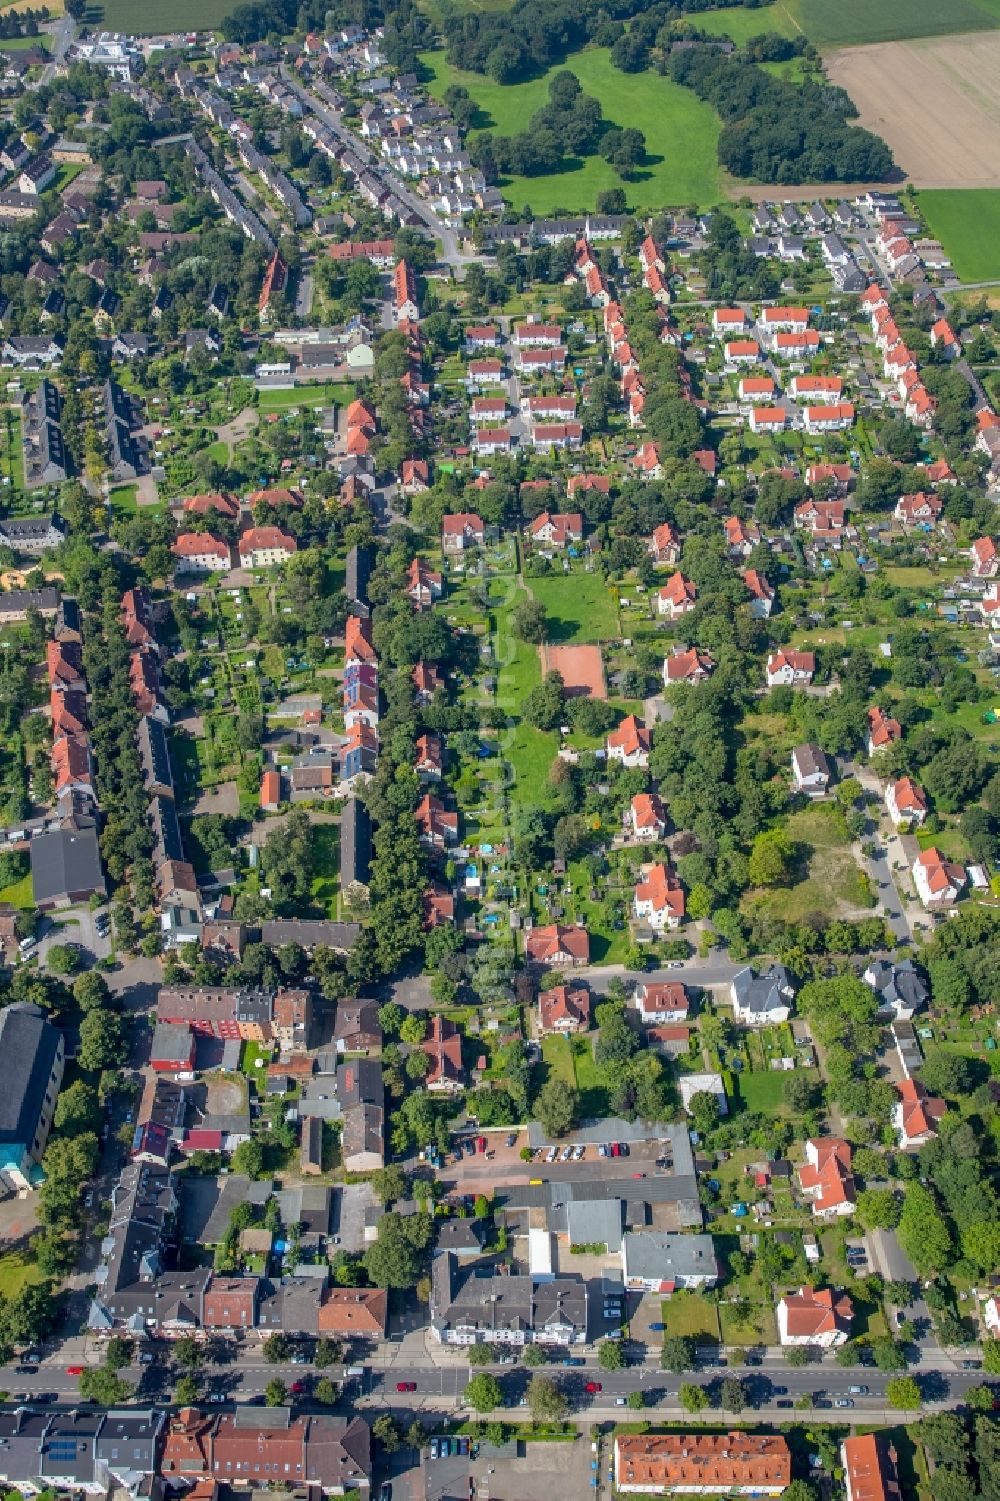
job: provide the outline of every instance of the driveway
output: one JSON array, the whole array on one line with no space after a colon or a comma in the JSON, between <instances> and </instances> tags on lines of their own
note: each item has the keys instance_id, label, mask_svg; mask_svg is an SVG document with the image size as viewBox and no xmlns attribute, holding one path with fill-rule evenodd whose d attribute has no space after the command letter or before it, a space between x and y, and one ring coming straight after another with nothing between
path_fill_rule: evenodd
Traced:
<instances>
[{"instance_id":1,"label":"driveway","mask_svg":"<svg viewBox=\"0 0 1000 1501\"><path fill-rule=\"evenodd\" d=\"M236 818L239 814L239 794L235 780L221 784L213 789L202 794L192 808L192 815L219 814Z\"/></svg>"}]
</instances>

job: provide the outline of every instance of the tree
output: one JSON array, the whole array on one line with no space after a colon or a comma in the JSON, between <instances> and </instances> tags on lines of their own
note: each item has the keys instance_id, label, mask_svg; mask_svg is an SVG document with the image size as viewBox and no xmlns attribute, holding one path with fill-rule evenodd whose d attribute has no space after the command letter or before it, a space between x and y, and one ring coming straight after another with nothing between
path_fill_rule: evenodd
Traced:
<instances>
[{"instance_id":1,"label":"tree","mask_svg":"<svg viewBox=\"0 0 1000 1501\"><path fill-rule=\"evenodd\" d=\"M132 1384L120 1377L115 1370L106 1366L84 1369L79 1379L79 1387L81 1398L92 1401L101 1407L112 1408L121 1406L133 1396L135 1389Z\"/></svg>"},{"instance_id":2,"label":"tree","mask_svg":"<svg viewBox=\"0 0 1000 1501\"><path fill-rule=\"evenodd\" d=\"M292 1351L292 1342L288 1335L282 1332L277 1332L267 1337L263 1344L262 1352L266 1361L273 1364L283 1364L289 1361Z\"/></svg>"},{"instance_id":3,"label":"tree","mask_svg":"<svg viewBox=\"0 0 1000 1501\"><path fill-rule=\"evenodd\" d=\"M265 1404L269 1407L280 1407L286 1404L288 1396L286 1384L279 1378L272 1378L267 1384L265 1390Z\"/></svg>"},{"instance_id":4,"label":"tree","mask_svg":"<svg viewBox=\"0 0 1000 1501\"><path fill-rule=\"evenodd\" d=\"M396 1419L390 1414L384 1413L372 1423L372 1433L387 1454L395 1453L400 1447L402 1442L402 1435Z\"/></svg>"},{"instance_id":5,"label":"tree","mask_svg":"<svg viewBox=\"0 0 1000 1501\"><path fill-rule=\"evenodd\" d=\"M46 954L46 966L51 973L60 976L65 976L73 973L80 967L81 959L80 951L75 945L67 944L58 944L50 946Z\"/></svg>"},{"instance_id":6,"label":"tree","mask_svg":"<svg viewBox=\"0 0 1000 1501\"><path fill-rule=\"evenodd\" d=\"M192 1371L200 1368L203 1362L203 1347L191 1336L182 1336L173 1343L172 1350L174 1357L181 1366Z\"/></svg>"},{"instance_id":7,"label":"tree","mask_svg":"<svg viewBox=\"0 0 1000 1501\"><path fill-rule=\"evenodd\" d=\"M427 1435L425 1427L418 1419L414 1419L407 1430L406 1440L410 1447L418 1451L422 1450L427 1440Z\"/></svg>"},{"instance_id":8,"label":"tree","mask_svg":"<svg viewBox=\"0 0 1000 1501\"><path fill-rule=\"evenodd\" d=\"M810 1348L806 1346L796 1345L790 1347L785 1353L785 1361L789 1366L798 1367L803 1367L809 1363L811 1358Z\"/></svg>"},{"instance_id":9,"label":"tree","mask_svg":"<svg viewBox=\"0 0 1000 1501\"><path fill-rule=\"evenodd\" d=\"M114 1335L108 1342L105 1352L105 1364L108 1369L117 1372L127 1367L131 1363L134 1352L133 1342L129 1339Z\"/></svg>"},{"instance_id":10,"label":"tree","mask_svg":"<svg viewBox=\"0 0 1000 1501\"><path fill-rule=\"evenodd\" d=\"M778 886L788 884L794 871L795 848L785 831L778 829L764 830L754 838L749 859L748 874L751 886Z\"/></svg>"},{"instance_id":11,"label":"tree","mask_svg":"<svg viewBox=\"0 0 1000 1501\"><path fill-rule=\"evenodd\" d=\"M371 1185L376 1196L384 1205L395 1200L405 1198L408 1187L408 1179L402 1167L398 1164L390 1164L380 1169L376 1169L371 1176Z\"/></svg>"},{"instance_id":12,"label":"tree","mask_svg":"<svg viewBox=\"0 0 1000 1501\"><path fill-rule=\"evenodd\" d=\"M336 1384L331 1378L324 1376L317 1380L313 1389L313 1396L316 1401L325 1406L330 1406L336 1403L338 1396L338 1389Z\"/></svg>"},{"instance_id":13,"label":"tree","mask_svg":"<svg viewBox=\"0 0 1000 1501\"><path fill-rule=\"evenodd\" d=\"M538 1423L557 1423L563 1421L568 1410L568 1401L559 1383L553 1377L537 1374L530 1381L527 1391L528 1404L534 1421Z\"/></svg>"},{"instance_id":14,"label":"tree","mask_svg":"<svg viewBox=\"0 0 1000 1501\"><path fill-rule=\"evenodd\" d=\"M645 1405L645 1399L642 1390L634 1390L628 1394L627 1401L627 1406L634 1411L642 1410Z\"/></svg>"},{"instance_id":15,"label":"tree","mask_svg":"<svg viewBox=\"0 0 1000 1501\"><path fill-rule=\"evenodd\" d=\"M234 1172L243 1174L252 1179L258 1179L263 1176L265 1163L263 1146L255 1139L239 1142L233 1155L232 1163Z\"/></svg>"},{"instance_id":16,"label":"tree","mask_svg":"<svg viewBox=\"0 0 1000 1501\"><path fill-rule=\"evenodd\" d=\"M494 1363L497 1357L491 1345L485 1342L476 1342L466 1347L466 1353L470 1366L486 1366Z\"/></svg>"},{"instance_id":17,"label":"tree","mask_svg":"<svg viewBox=\"0 0 1000 1501\"><path fill-rule=\"evenodd\" d=\"M81 1011L86 1012L103 1007L110 1007L112 1003L111 995L106 981L98 972L91 970L78 975L73 983L73 996Z\"/></svg>"},{"instance_id":18,"label":"tree","mask_svg":"<svg viewBox=\"0 0 1000 1501\"><path fill-rule=\"evenodd\" d=\"M863 1191L857 1196L856 1209L857 1217L866 1230L885 1229L893 1229L898 1225L902 1209L895 1193L889 1189L869 1189Z\"/></svg>"},{"instance_id":19,"label":"tree","mask_svg":"<svg viewBox=\"0 0 1000 1501\"><path fill-rule=\"evenodd\" d=\"M521 1358L523 1364L531 1368L536 1368L547 1363L547 1355L543 1347L535 1344L529 1344L524 1349Z\"/></svg>"},{"instance_id":20,"label":"tree","mask_svg":"<svg viewBox=\"0 0 1000 1501\"><path fill-rule=\"evenodd\" d=\"M425 1017L416 1013L411 1013L404 1018L399 1030L401 1040L411 1046L418 1046L426 1039L428 1024Z\"/></svg>"},{"instance_id":21,"label":"tree","mask_svg":"<svg viewBox=\"0 0 1000 1501\"><path fill-rule=\"evenodd\" d=\"M623 1368L626 1363L620 1341L605 1339L598 1344L598 1363L601 1369L608 1371L617 1371Z\"/></svg>"},{"instance_id":22,"label":"tree","mask_svg":"<svg viewBox=\"0 0 1000 1501\"><path fill-rule=\"evenodd\" d=\"M709 1404L709 1397L701 1385L693 1383L682 1383L679 1389L678 1396L680 1403L686 1412L693 1415L705 1409Z\"/></svg>"},{"instance_id":23,"label":"tree","mask_svg":"<svg viewBox=\"0 0 1000 1501\"><path fill-rule=\"evenodd\" d=\"M698 1133L703 1136L708 1134L717 1126L720 1115L719 1101L714 1094L707 1091L698 1091L692 1096L688 1105L688 1112Z\"/></svg>"},{"instance_id":24,"label":"tree","mask_svg":"<svg viewBox=\"0 0 1000 1501\"><path fill-rule=\"evenodd\" d=\"M94 1132L99 1128L101 1115L99 1098L96 1090L81 1079L77 1079L58 1095L54 1118L55 1126L68 1135L75 1135L85 1132Z\"/></svg>"},{"instance_id":25,"label":"tree","mask_svg":"<svg viewBox=\"0 0 1000 1501\"><path fill-rule=\"evenodd\" d=\"M994 1393L992 1388L986 1385L979 1385L968 1390L966 1394L966 1399L970 1407L975 1411L993 1412Z\"/></svg>"},{"instance_id":26,"label":"tree","mask_svg":"<svg viewBox=\"0 0 1000 1501\"><path fill-rule=\"evenodd\" d=\"M115 1013L102 1010L94 1010L85 1014L80 1026L80 1045L78 1059L80 1067L87 1072L97 1072L122 1065L127 1060L127 1042L122 1018Z\"/></svg>"},{"instance_id":27,"label":"tree","mask_svg":"<svg viewBox=\"0 0 1000 1501\"><path fill-rule=\"evenodd\" d=\"M905 1370L907 1365L905 1353L895 1340L890 1337L881 1337L871 1341L871 1349L877 1366L881 1371L896 1372Z\"/></svg>"},{"instance_id":28,"label":"tree","mask_svg":"<svg viewBox=\"0 0 1000 1501\"><path fill-rule=\"evenodd\" d=\"M325 1369L334 1364L341 1364L344 1358L344 1350L341 1341L324 1337L319 1340L316 1345L313 1358L313 1363L316 1369Z\"/></svg>"},{"instance_id":29,"label":"tree","mask_svg":"<svg viewBox=\"0 0 1000 1501\"><path fill-rule=\"evenodd\" d=\"M912 1376L894 1377L887 1382L886 1389L886 1399L889 1405L899 1410L910 1411L917 1410L921 1404L921 1392L917 1382Z\"/></svg>"},{"instance_id":30,"label":"tree","mask_svg":"<svg viewBox=\"0 0 1000 1501\"><path fill-rule=\"evenodd\" d=\"M540 643L546 639L547 621L547 614L544 604L529 595L519 603L515 610L513 620L513 632L521 641L532 644Z\"/></svg>"},{"instance_id":31,"label":"tree","mask_svg":"<svg viewBox=\"0 0 1000 1501\"><path fill-rule=\"evenodd\" d=\"M680 1374L694 1368L695 1360L694 1343L688 1336L667 1336L663 1342L660 1365L662 1369L676 1374Z\"/></svg>"},{"instance_id":32,"label":"tree","mask_svg":"<svg viewBox=\"0 0 1000 1501\"><path fill-rule=\"evenodd\" d=\"M932 1191L919 1181L913 1180L907 1183L897 1233L900 1244L921 1277L933 1276L949 1266L953 1253L951 1236Z\"/></svg>"},{"instance_id":33,"label":"tree","mask_svg":"<svg viewBox=\"0 0 1000 1501\"><path fill-rule=\"evenodd\" d=\"M579 1102L579 1095L575 1088L558 1078L551 1078L543 1086L534 1103L534 1114L549 1137L560 1137L567 1133L576 1121Z\"/></svg>"},{"instance_id":34,"label":"tree","mask_svg":"<svg viewBox=\"0 0 1000 1501\"><path fill-rule=\"evenodd\" d=\"M193 1406L200 1400L200 1387L197 1377L189 1372L180 1376L176 1383L174 1391L174 1402L178 1407Z\"/></svg>"},{"instance_id":35,"label":"tree","mask_svg":"<svg viewBox=\"0 0 1000 1501\"><path fill-rule=\"evenodd\" d=\"M493 1374L482 1370L471 1378L465 1389L465 1401L478 1412L491 1412L501 1405L502 1396L499 1382Z\"/></svg>"},{"instance_id":36,"label":"tree","mask_svg":"<svg viewBox=\"0 0 1000 1501\"><path fill-rule=\"evenodd\" d=\"M843 1368L853 1368L860 1364L861 1355L857 1345L848 1341L837 1350L835 1358L837 1364Z\"/></svg>"},{"instance_id":37,"label":"tree","mask_svg":"<svg viewBox=\"0 0 1000 1501\"><path fill-rule=\"evenodd\" d=\"M720 1401L723 1409L731 1412L738 1413L742 1411L746 1405L746 1393L743 1381L738 1377L727 1374L722 1383Z\"/></svg>"}]
</instances>

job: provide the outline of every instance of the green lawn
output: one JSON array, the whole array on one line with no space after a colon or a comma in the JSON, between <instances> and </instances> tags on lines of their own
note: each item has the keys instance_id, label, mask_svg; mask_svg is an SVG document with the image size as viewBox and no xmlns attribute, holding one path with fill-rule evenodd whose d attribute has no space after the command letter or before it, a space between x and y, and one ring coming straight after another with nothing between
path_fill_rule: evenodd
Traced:
<instances>
[{"instance_id":1,"label":"green lawn","mask_svg":"<svg viewBox=\"0 0 1000 1501\"><path fill-rule=\"evenodd\" d=\"M662 1320L665 1326L664 1337L677 1336L689 1336L698 1340L719 1341L719 1319L716 1305L697 1293L681 1291L661 1302Z\"/></svg>"},{"instance_id":2,"label":"green lawn","mask_svg":"<svg viewBox=\"0 0 1000 1501\"><path fill-rule=\"evenodd\" d=\"M33 1258L21 1252L10 1252L0 1258L0 1297L11 1298L21 1291L25 1285L42 1282L42 1276Z\"/></svg>"},{"instance_id":3,"label":"green lawn","mask_svg":"<svg viewBox=\"0 0 1000 1501\"><path fill-rule=\"evenodd\" d=\"M785 1073L778 1070L769 1070L761 1072L751 1072L745 1071L735 1076L738 1081L738 1094L743 1103L749 1110L770 1115L780 1113L784 1097L784 1085Z\"/></svg>"},{"instance_id":4,"label":"green lawn","mask_svg":"<svg viewBox=\"0 0 1000 1501\"><path fill-rule=\"evenodd\" d=\"M617 601L613 586L609 589L600 575L575 572L571 574L531 577L527 581L532 593L547 611L547 639L552 644L591 643L618 639L620 634Z\"/></svg>"},{"instance_id":5,"label":"green lawn","mask_svg":"<svg viewBox=\"0 0 1000 1501\"><path fill-rule=\"evenodd\" d=\"M148 0L98 0L87 7L87 24L93 28L101 27L114 31L145 35L175 30L219 28L224 17L234 9L230 0L157 0L152 6Z\"/></svg>"},{"instance_id":6,"label":"green lawn","mask_svg":"<svg viewBox=\"0 0 1000 1501\"><path fill-rule=\"evenodd\" d=\"M723 1344L728 1346L745 1347L761 1343L769 1345L777 1342L774 1313L771 1307L753 1302L745 1309L741 1305L724 1303L719 1305L719 1317Z\"/></svg>"},{"instance_id":7,"label":"green lawn","mask_svg":"<svg viewBox=\"0 0 1000 1501\"><path fill-rule=\"evenodd\" d=\"M575 1083L573 1058L568 1038L557 1035L547 1035L542 1040L542 1056L547 1069L546 1079L558 1079L571 1086Z\"/></svg>"},{"instance_id":8,"label":"green lawn","mask_svg":"<svg viewBox=\"0 0 1000 1501\"><path fill-rule=\"evenodd\" d=\"M788 922L803 921L809 913L822 912L829 916L845 915L867 905L861 872L853 856L842 813L834 805L816 805L794 813L787 822L787 832L791 840L803 848L804 862L803 877L790 887L749 893L742 903L744 907L761 906Z\"/></svg>"},{"instance_id":9,"label":"green lawn","mask_svg":"<svg viewBox=\"0 0 1000 1501\"><path fill-rule=\"evenodd\" d=\"M334 825L315 825L312 831L312 841L314 853L314 865L317 872L311 884L311 894L315 903L324 909L324 915L332 919L337 918L337 901L339 889L339 827Z\"/></svg>"},{"instance_id":10,"label":"green lawn","mask_svg":"<svg viewBox=\"0 0 1000 1501\"><path fill-rule=\"evenodd\" d=\"M47 38L43 35L29 36L13 37L0 40L0 51L15 51L38 47L46 51L50 50L47 44Z\"/></svg>"},{"instance_id":11,"label":"green lawn","mask_svg":"<svg viewBox=\"0 0 1000 1501\"><path fill-rule=\"evenodd\" d=\"M716 147L721 124L713 109L686 89L651 72L627 76L612 65L608 48L589 48L572 56L564 66L577 76L584 90L600 100L606 118L611 124L636 126L645 133L649 160L633 182L623 184L617 173L597 155L577 161L565 172L537 178L515 177L501 186L505 196L519 209L528 203L536 213L547 214L560 207L572 211L594 210L599 192L624 185L630 208L637 210L693 204L710 207L722 197ZM433 75L429 91L439 99L453 82L466 86L479 108L475 129L510 135L526 130L531 116L547 101L549 75L519 85L501 86L478 74L450 68L443 52L421 53L421 60Z\"/></svg>"},{"instance_id":12,"label":"green lawn","mask_svg":"<svg viewBox=\"0 0 1000 1501\"><path fill-rule=\"evenodd\" d=\"M299 407L323 405L329 403L347 406L355 397L355 387L350 382L337 383L315 383L288 388L268 388L259 393L258 404L259 410L264 413L287 410Z\"/></svg>"},{"instance_id":13,"label":"green lawn","mask_svg":"<svg viewBox=\"0 0 1000 1501\"><path fill-rule=\"evenodd\" d=\"M122 519L134 516L138 509L138 486L134 484L129 484L110 491L110 501L112 512L116 518Z\"/></svg>"},{"instance_id":14,"label":"green lawn","mask_svg":"<svg viewBox=\"0 0 1000 1501\"><path fill-rule=\"evenodd\" d=\"M607 1089L594 1058L592 1037L585 1035L572 1039L572 1051L576 1085L580 1094L580 1113L582 1119L599 1119L607 1116L609 1110Z\"/></svg>"},{"instance_id":15,"label":"green lawn","mask_svg":"<svg viewBox=\"0 0 1000 1501\"><path fill-rule=\"evenodd\" d=\"M728 7L698 14L696 23L699 30L714 36L728 36L738 46L744 45L748 38L763 33L775 33L792 39L800 34L801 29L791 13L791 8L785 3L775 3L750 10L742 6Z\"/></svg>"},{"instance_id":16,"label":"green lawn","mask_svg":"<svg viewBox=\"0 0 1000 1501\"><path fill-rule=\"evenodd\" d=\"M917 196L918 205L933 235L939 239L952 260L956 274L964 281L1000 280L1000 189L957 189L921 190Z\"/></svg>"},{"instance_id":17,"label":"green lawn","mask_svg":"<svg viewBox=\"0 0 1000 1501\"><path fill-rule=\"evenodd\" d=\"M34 909L34 903L30 871L18 881L0 890L0 903L8 904L19 910L30 911Z\"/></svg>"}]
</instances>

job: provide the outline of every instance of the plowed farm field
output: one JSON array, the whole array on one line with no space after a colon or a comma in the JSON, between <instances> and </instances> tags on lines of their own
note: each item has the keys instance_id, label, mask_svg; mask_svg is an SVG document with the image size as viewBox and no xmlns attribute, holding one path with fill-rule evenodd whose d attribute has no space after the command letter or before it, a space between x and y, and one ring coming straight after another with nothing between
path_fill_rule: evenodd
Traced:
<instances>
[{"instance_id":1,"label":"plowed farm field","mask_svg":"<svg viewBox=\"0 0 1000 1501\"><path fill-rule=\"evenodd\" d=\"M1000 187L1000 32L995 31L850 47L825 56L829 80L844 87L860 110L860 122L887 141L898 164L916 186L932 188Z\"/></svg>"}]
</instances>

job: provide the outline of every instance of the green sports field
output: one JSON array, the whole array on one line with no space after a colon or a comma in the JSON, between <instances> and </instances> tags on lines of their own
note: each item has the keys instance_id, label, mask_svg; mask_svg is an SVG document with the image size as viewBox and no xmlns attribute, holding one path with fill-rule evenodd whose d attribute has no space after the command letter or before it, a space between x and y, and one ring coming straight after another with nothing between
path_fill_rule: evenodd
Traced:
<instances>
[{"instance_id":1,"label":"green sports field","mask_svg":"<svg viewBox=\"0 0 1000 1501\"><path fill-rule=\"evenodd\" d=\"M539 178L516 177L501 185L504 194L517 209L528 203L536 214L548 214L559 208L569 211L594 210L599 192L624 185L630 207L640 210L669 206L711 206L723 196L716 150L720 124L715 112L690 91L652 73L627 75L612 66L608 49L590 48L571 57L564 66L576 75L585 91L599 99L606 119L614 125L639 127L645 134L650 160L635 181L623 183L617 173L597 155L577 161L567 171ZM547 101L549 75L523 84L502 86L475 73L450 68L443 52L422 53L421 60L433 76L429 91L439 99L452 83L465 86L480 109L473 133L487 128L497 134L515 134L525 129L532 114Z\"/></svg>"},{"instance_id":2,"label":"green sports field","mask_svg":"<svg viewBox=\"0 0 1000 1501\"><path fill-rule=\"evenodd\" d=\"M933 235L940 240L951 259L956 273L963 282L1000 280L1000 189L924 189L917 196L918 205Z\"/></svg>"}]
</instances>

